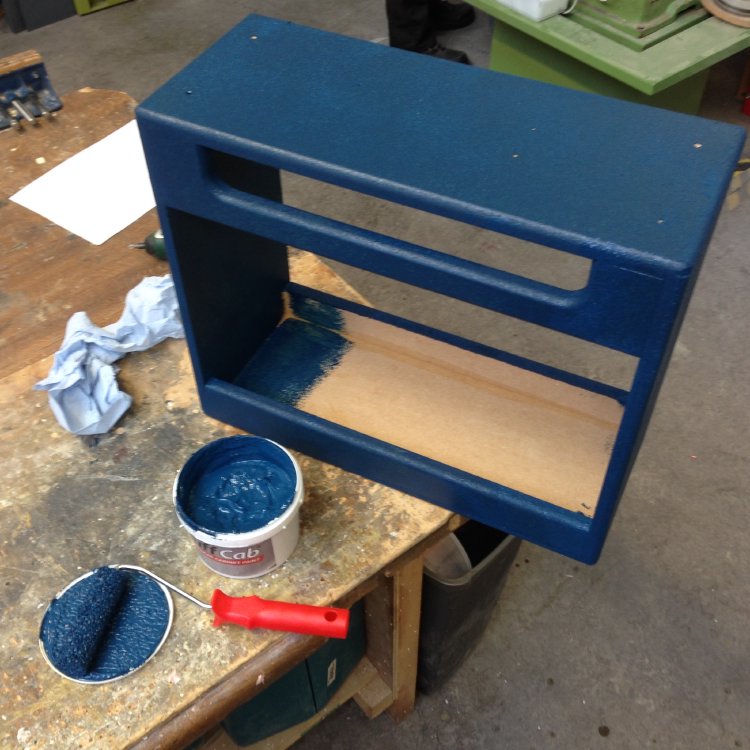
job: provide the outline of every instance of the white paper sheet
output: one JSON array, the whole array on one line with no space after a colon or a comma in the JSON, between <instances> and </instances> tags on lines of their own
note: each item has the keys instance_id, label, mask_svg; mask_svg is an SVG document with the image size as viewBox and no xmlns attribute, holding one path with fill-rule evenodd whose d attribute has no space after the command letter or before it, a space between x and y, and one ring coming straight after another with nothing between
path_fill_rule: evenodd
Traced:
<instances>
[{"instance_id":1,"label":"white paper sheet","mask_svg":"<svg viewBox=\"0 0 750 750\"><path fill-rule=\"evenodd\" d=\"M11 200L37 213L98 246L135 221L155 205L139 133L135 120L57 166L13 195Z\"/></svg>"}]
</instances>

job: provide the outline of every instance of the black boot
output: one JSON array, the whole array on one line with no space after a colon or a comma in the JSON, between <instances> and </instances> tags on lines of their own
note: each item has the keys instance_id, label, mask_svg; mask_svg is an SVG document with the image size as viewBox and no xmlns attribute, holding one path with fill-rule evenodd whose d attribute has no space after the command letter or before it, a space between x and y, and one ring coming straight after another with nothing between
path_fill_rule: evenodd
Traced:
<instances>
[{"instance_id":1,"label":"black boot","mask_svg":"<svg viewBox=\"0 0 750 750\"><path fill-rule=\"evenodd\" d=\"M470 64L468 57L464 52L445 48L437 42L436 33L437 21L432 13L439 15L442 22L440 29L458 28L457 24L465 26L473 20L474 16L473 8L465 3L458 5L451 4L442 0L386 0L386 13L388 22L390 46L430 55L443 59Z\"/></svg>"},{"instance_id":2,"label":"black boot","mask_svg":"<svg viewBox=\"0 0 750 750\"><path fill-rule=\"evenodd\" d=\"M467 55L464 51L447 48L438 43L432 47L424 51L423 54L427 54L438 58L458 63L471 64Z\"/></svg>"}]
</instances>

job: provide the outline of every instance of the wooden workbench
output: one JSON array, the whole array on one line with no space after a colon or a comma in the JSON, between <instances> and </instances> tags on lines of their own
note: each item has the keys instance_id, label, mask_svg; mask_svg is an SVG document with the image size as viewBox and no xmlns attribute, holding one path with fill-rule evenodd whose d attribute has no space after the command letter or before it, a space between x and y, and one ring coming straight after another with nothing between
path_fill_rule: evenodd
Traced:
<instances>
[{"instance_id":1,"label":"wooden workbench","mask_svg":"<svg viewBox=\"0 0 750 750\"><path fill-rule=\"evenodd\" d=\"M120 383L134 398L134 406L113 431L98 439L78 439L57 426L44 393L32 391L33 383L46 375L70 314L84 309L99 326L118 318L126 292L145 276L165 274L166 265L129 246L157 227L155 215L149 214L98 248L7 200L12 193L48 169L132 119L134 102L122 93L85 90L69 95L56 120L22 132L0 132L0 215L0 459L4 476L0 502L0 677L0 746L11 748L180 748L209 729L229 712L304 659L323 642L318 638L228 627L212 629L210 616L183 600L175 601L176 617L166 645L143 669L124 679L101 686L79 685L59 677L44 662L36 640L45 605L64 585L89 569L114 562L143 565L206 601L216 586L235 596L247 593L314 604L349 604L366 596L369 651L346 687L370 716L388 708L396 719L408 713L414 702L423 551L457 522L449 512L300 455L307 491L302 511L300 544L287 564L263 578L244 582L220 578L202 565L190 539L179 526L172 507L171 488L175 474L194 449L232 430L202 415L184 342L174 340L121 361ZM295 254L292 272L297 281L338 294L357 296L344 282L313 256Z\"/></svg>"}]
</instances>

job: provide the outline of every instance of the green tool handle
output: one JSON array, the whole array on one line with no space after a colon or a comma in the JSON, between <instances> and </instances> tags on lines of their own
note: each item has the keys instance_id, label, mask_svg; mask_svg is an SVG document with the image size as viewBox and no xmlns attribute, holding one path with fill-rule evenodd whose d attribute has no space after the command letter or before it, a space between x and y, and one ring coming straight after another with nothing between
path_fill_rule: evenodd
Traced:
<instances>
[{"instance_id":1,"label":"green tool handle","mask_svg":"<svg viewBox=\"0 0 750 750\"><path fill-rule=\"evenodd\" d=\"M147 236L144 242L144 246L146 251L153 256L161 260L167 260L163 231L161 229L157 229L156 231Z\"/></svg>"}]
</instances>

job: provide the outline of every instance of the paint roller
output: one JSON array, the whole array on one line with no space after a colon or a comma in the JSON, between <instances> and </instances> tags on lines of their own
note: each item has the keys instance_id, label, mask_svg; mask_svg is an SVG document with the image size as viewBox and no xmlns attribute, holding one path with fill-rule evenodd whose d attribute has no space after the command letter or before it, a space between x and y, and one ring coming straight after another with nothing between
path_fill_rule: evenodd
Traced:
<instances>
[{"instance_id":1,"label":"paint roller","mask_svg":"<svg viewBox=\"0 0 750 750\"><path fill-rule=\"evenodd\" d=\"M128 570L146 576L164 589L171 590L203 609L214 611L214 626L232 623L250 629L257 628L344 639L348 633L349 611L341 608L323 607L262 599L254 595L233 597L216 588L209 605L144 568L130 565L115 565L96 569L73 582L52 601L45 614L40 631L40 643L43 653L52 667L65 676L72 679L85 681L103 648L109 646L115 624L122 620L122 610L128 607L134 617L151 623L155 614L142 606L140 614L138 601L133 602L128 583ZM171 599L164 590L169 606L169 619L153 639L153 645L141 661L145 663L161 646L171 624ZM124 669L127 674L141 664Z\"/></svg>"},{"instance_id":2,"label":"paint roller","mask_svg":"<svg viewBox=\"0 0 750 750\"><path fill-rule=\"evenodd\" d=\"M96 570L90 575L77 581L78 585L69 587L54 599L44 616L40 637L46 656L59 671L72 678L78 679L86 676L98 652L105 634L113 620L126 587L126 577L114 568L104 567Z\"/></svg>"}]
</instances>

